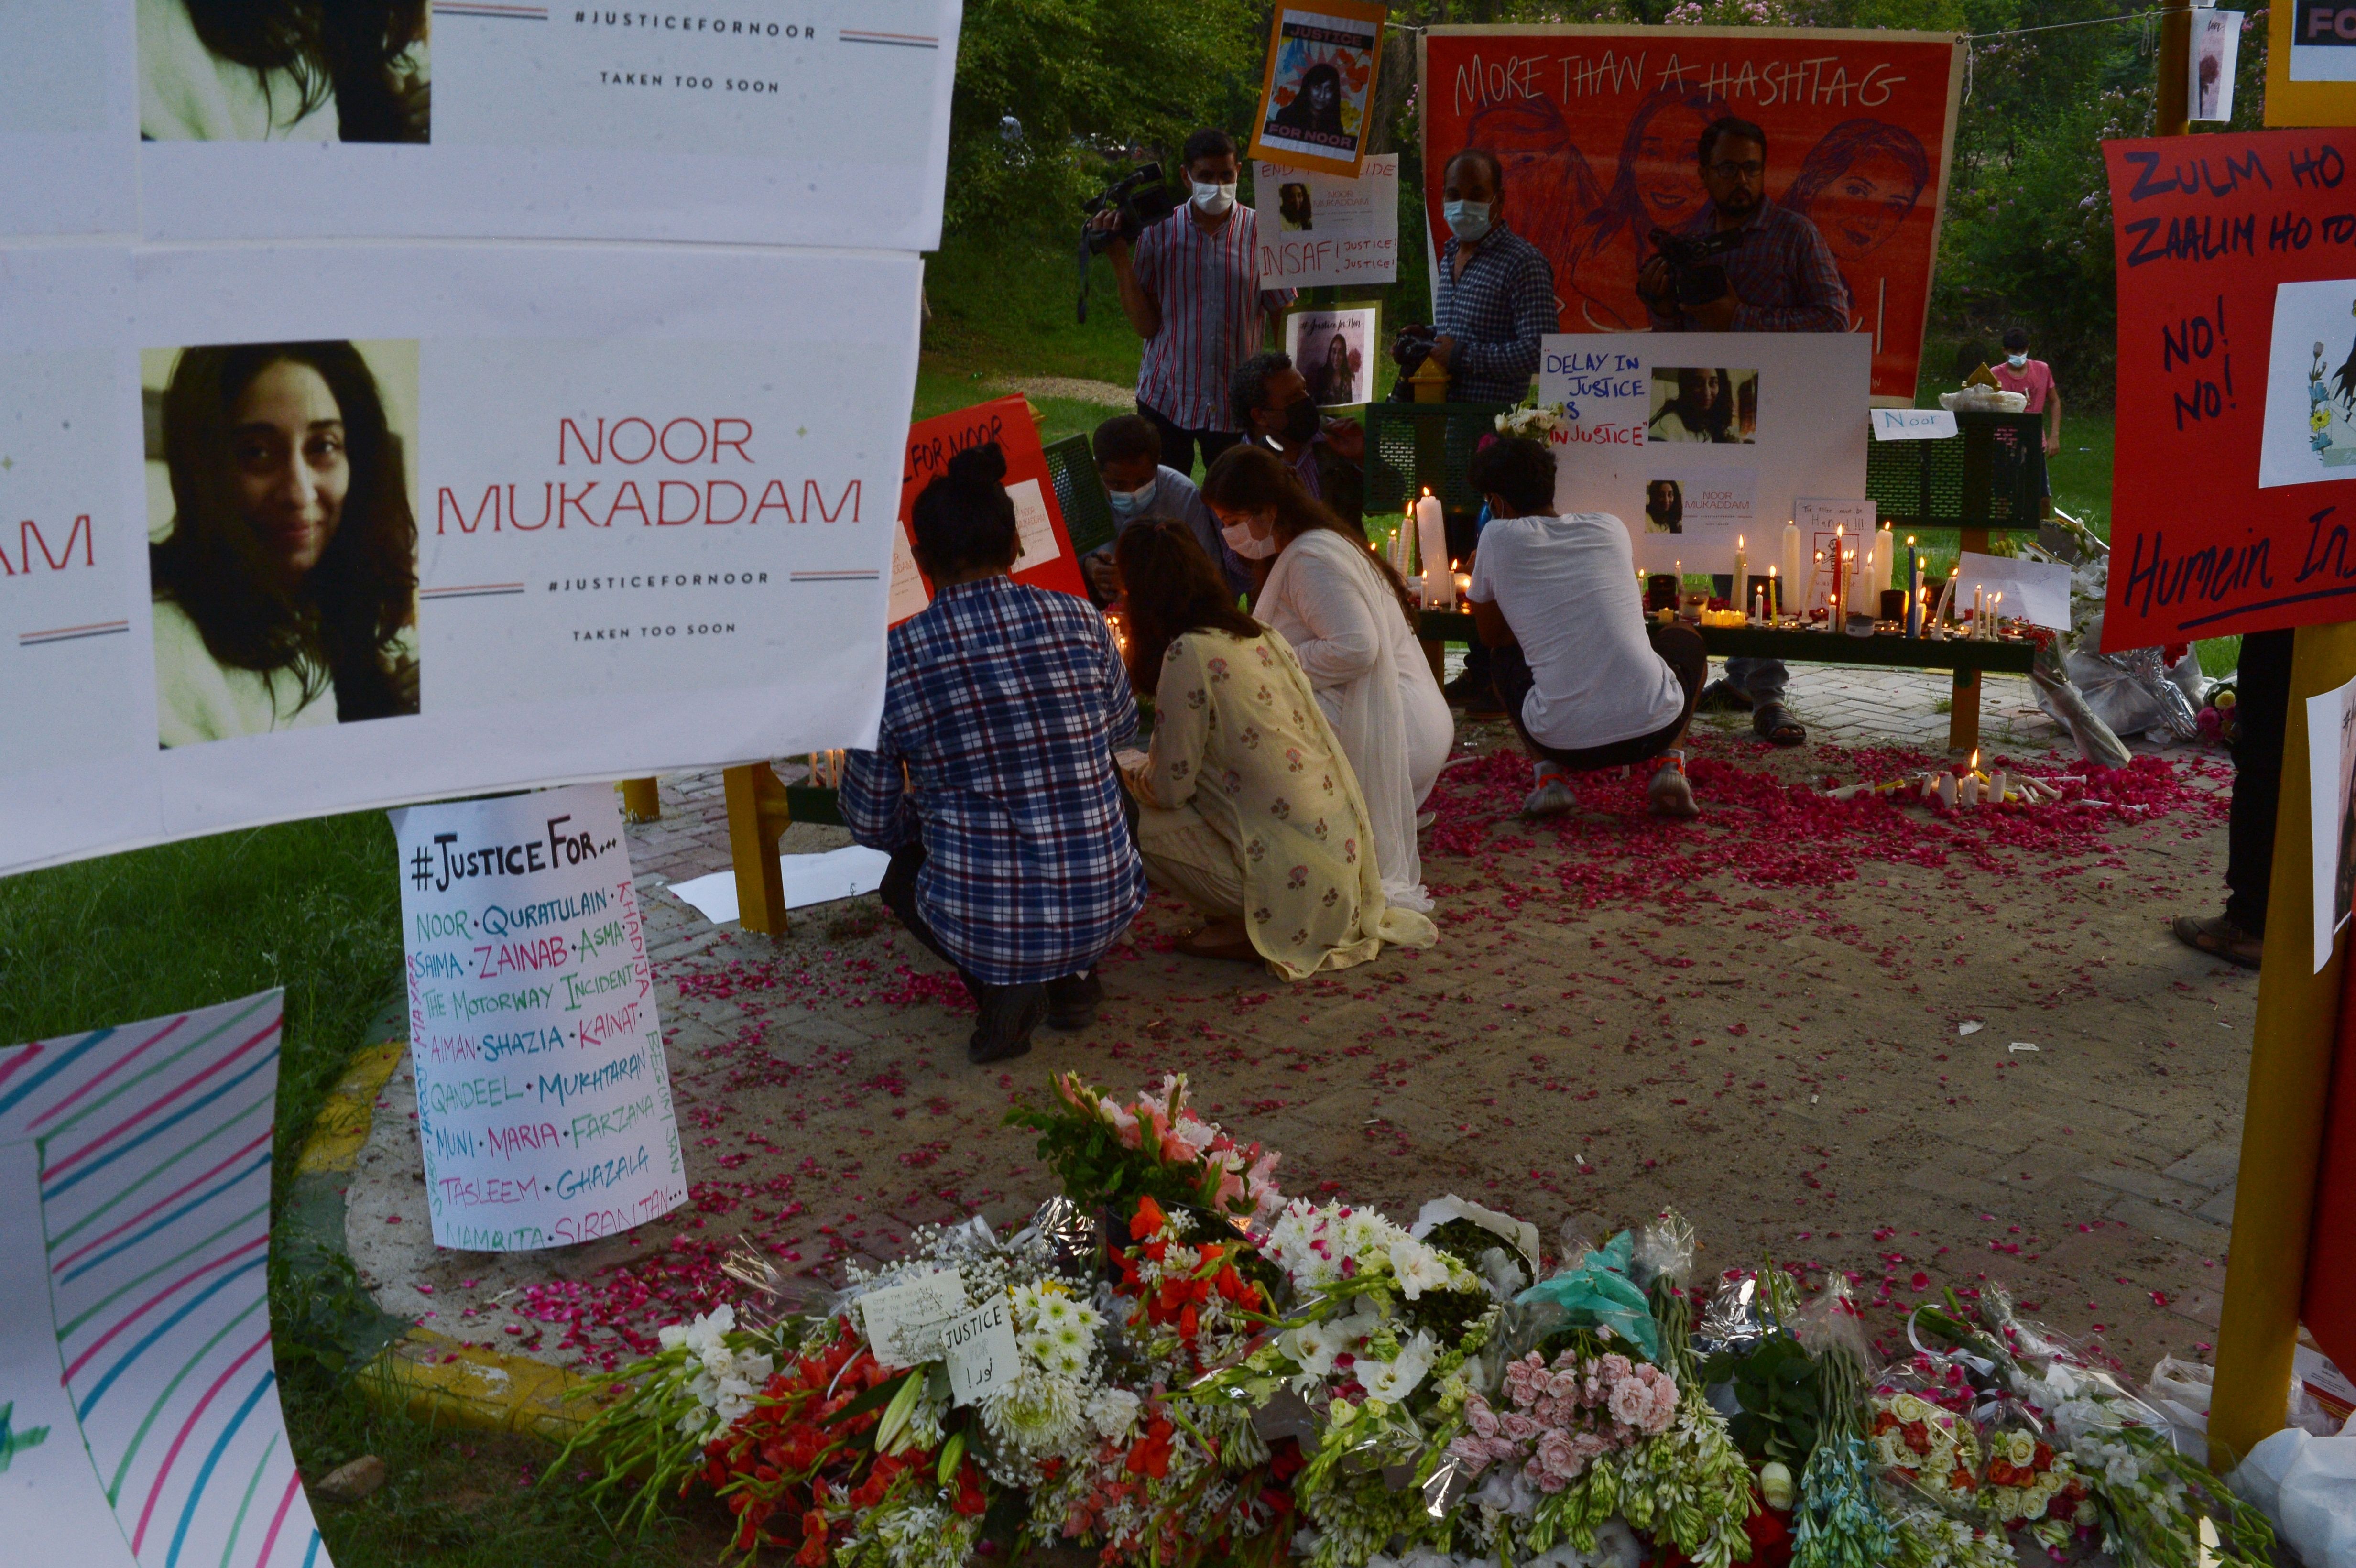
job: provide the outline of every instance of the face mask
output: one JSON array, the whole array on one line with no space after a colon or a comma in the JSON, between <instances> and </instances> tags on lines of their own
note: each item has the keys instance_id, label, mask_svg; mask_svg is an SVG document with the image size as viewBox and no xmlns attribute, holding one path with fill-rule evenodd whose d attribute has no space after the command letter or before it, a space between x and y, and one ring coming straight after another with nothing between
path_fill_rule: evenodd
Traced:
<instances>
[{"instance_id":1,"label":"face mask","mask_svg":"<svg viewBox=\"0 0 2356 1568\"><path fill-rule=\"evenodd\" d=\"M2008 355L2007 362L2009 366L2017 369L2024 368L2028 360L2028 355L2023 352Z\"/></svg>"},{"instance_id":2,"label":"face mask","mask_svg":"<svg viewBox=\"0 0 2356 1568\"><path fill-rule=\"evenodd\" d=\"M1150 505L1155 491L1156 482L1149 481L1146 485L1133 491L1108 491L1108 500L1115 517L1125 520L1143 514Z\"/></svg>"},{"instance_id":3,"label":"face mask","mask_svg":"<svg viewBox=\"0 0 2356 1568\"><path fill-rule=\"evenodd\" d=\"M1227 545L1237 556L1248 560L1264 559L1276 553L1276 541L1272 535L1265 539L1253 536L1247 524L1222 524L1221 534Z\"/></svg>"},{"instance_id":4,"label":"face mask","mask_svg":"<svg viewBox=\"0 0 2356 1568\"><path fill-rule=\"evenodd\" d=\"M1314 439L1321 428L1318 408L1312 399L1305 395L1288 406L1280 432L1287 442L1295 444L1305 443Z\"/></svg>"},{"instance_id":5,"label":"face mask","mask_svg":"<svg viewBox=\"0 0 2356 1568\"><path fill-rule=\"evenodd\" d=\"M1235 205L1237 184L1234 182L1215 184L1194 181L1193 185L1193 200L1195 207L1208 216L1215 217L1224 215Z\"/></svg>"},{"instance_id":6,"label":"face mask","mask_svg":"<svg viewBox=\"0 0 2356 1568\"><path fill-rule=\"evenodd\" d=\"M1473 243L1483 238L1490 229L1492 203L1452 200L1442 204L1445 219L1454 236L1462 242Z\"/></svg>"}]
</instances>

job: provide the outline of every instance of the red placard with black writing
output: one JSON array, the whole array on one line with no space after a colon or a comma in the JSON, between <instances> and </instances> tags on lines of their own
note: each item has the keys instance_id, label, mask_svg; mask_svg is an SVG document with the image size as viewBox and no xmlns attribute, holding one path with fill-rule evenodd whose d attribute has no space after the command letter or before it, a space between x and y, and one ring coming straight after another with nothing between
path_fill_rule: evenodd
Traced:
<instances>
[{"instance_id":1,"label":"red placard with black writing","mask_svg":"<svg viewBox=\"0 0 2356 1568\"><path fill-rule=\"evenodd\" d=\"M904 462L904 483L899 511L903 545L914 539L910 529L916 500L926 485L944 473L950 459L960 452L995 441L1007 459L1004 485L1015 503L1022 549L1012 575L1028 585L1087 597L1086 586L1066 532L1037 428L1024 397L1011 396L916 422L910 427ZM917 581L912 557L902 559L896 550L891 623L894 625L930 601L931 584Z\"/></svg>"},{"instance_id":2,"label":"red placard with black writing","mask_svg":"<svg viewBox=\"0 0 2356 1568\"><path fill-rule=\"evenodd\" d=\"M1912 404L1965 56L1953 35L1879 30L1502 25L1426 28L1421 50L1425 196L1434 248L1446 242L1442 188L1448 160L1466 146L1492 151L1504 168L1503 219L1543 253L1551 266L1560 332L1645 331L1650 318L1635 290L1637 270L1655 251L1652 229L1687 230L1708 210L1697 155L1700 131L1722 115L1750 119L1767 134L1766 199L1812 223L1826 243L1849 294L1846 329L1872 336L1872 395L1904 406Z\"/></svg>"},{"instance_id":3,"label":"red placard with black writing","mask_svg":"<svg viewBox=\"0 0 2356 1568\"><path fill-rule=\"evenodd\" d=\"M2356 130L2319 129L2106 142L2118 287L2116 415L2111 548L2103 646L2116 650L2356 618Z\"/></svg>"}]
</instances>

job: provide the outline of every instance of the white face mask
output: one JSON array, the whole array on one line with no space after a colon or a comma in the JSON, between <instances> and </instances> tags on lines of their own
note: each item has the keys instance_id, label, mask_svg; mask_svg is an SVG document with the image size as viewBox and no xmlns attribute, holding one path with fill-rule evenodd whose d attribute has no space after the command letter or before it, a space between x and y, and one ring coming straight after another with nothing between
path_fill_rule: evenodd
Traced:
<instances>
[{"instance_id":1,"label":"white face mask","mask_svg":"<svg viewBox=\"0 0 2356 1568\"><path fill-rule=\"evenodd\" d=\"M1228 547L1239 557L1248 560L1265 559L1276 553L1277 545L1273 535L1265 538L1255 536L1247 523L1222 524L1221 534Z\"/></svg>"},{"instance_id":2,"label":"white face mask","mask_svg":"<svg viewBox=\"0 0 2356 1568\"><path fill-rule=\"evenodd\" d=\"M1195 207L1208 216L1216 217L1224 215L1235 205L1238 183L1232 181L1215 184L1194 181L1193 185L1193 200Z\"/></svg>"},{"instance_id":3,"label":"white face mask","mask_svg":"<svg viewBox=\"0 0 2356 1568\"><path fill-rule=\"evenodd\" d=\"M2026 352L2008 355L2008 364L2016 369L2025 368L2029 357Z\"/></svg>"}]
</instances>

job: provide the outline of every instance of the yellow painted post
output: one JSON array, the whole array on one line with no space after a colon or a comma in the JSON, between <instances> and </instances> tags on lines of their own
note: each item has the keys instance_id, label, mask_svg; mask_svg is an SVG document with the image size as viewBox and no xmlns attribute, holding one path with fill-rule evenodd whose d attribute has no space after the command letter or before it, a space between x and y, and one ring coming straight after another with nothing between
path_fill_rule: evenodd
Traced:
<instances>
[{"instance_id":1,"label":"yellow painted post","mask_svg":"<svg viewBox=\"0 0 2356 1568\"><path fill-rule=\"evenodd\" d=\"M660 816L659 783L655 777L624 779L619 784L624 816L628 822L646 823L659 820Z\"/></svg>"},{"instance_id":2,"label":"yellow painted post","mask_svg":"<svg viewBox=\"0 0 2356 1568\"><path fill-rule=\"evenodd\" d=\"M723 769L723 789L733 864L738 892L741 925L746 930L782 937L789 929L778 857L778 839L791 821L787 792L766 762Z\"/></svg>"},{"instance_id":3,"label":"yellow painted post","mask_svg":"<svg viewBox=\"0 0 2356 1568\"><path fill-rule=\"evenodd\" d=\"M2313 973L2312 841L2306 699L2356 677L2356 623L2297 630L2266 922L2227 1275L2217 1344L2215 1384L2209 1430L2211 1465L2223 1472L2285 1422L2339 1016L2344 943L2322 973Z\"/></svg>"}]
</instances>

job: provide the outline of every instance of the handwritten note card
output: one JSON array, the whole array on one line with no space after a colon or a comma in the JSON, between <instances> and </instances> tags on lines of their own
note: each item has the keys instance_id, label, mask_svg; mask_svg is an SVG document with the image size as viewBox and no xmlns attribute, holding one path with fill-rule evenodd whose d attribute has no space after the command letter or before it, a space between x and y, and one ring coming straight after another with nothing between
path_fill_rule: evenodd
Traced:
<instances>
[{"instance_id":1,"label":"handwritten note card","mask_svg":"<svg viewBox=\"0 0 2356 1568\"><path fill-rule=\"evenodd\" d=\"M966 1298L959 1277L954 1270L944 1270L866 1294L859 1301L866 1334L879 1363L891 1367L915 1366L939 1356L943 1327L966 1311Z\"/></svg>"},{"instance_id":2,"label":"handwritten note card","mask_svg":"<svg viewBox=\"0 0 2356 1568\"><path fill-rule=\"evenodd\" d=\"M1010 483L1005 488L1014 504L1018 526L1019 548L1017 571L1026 571L1053 561L1063 552L1039 481L1034 478Z\"/></svg>"},{"instance_id":3,"label":"handwritten note card","mask_svg":"<svg viewBox=\"0 0 2356 1568\"><path fill-rule=\"evenodd\" d=\"M1883 441L1938 439L1955 436L1959 431L1954 411L1944 410L1901 409L1882 408L1870 411L1875 439Z\"/></svg>"},{"instance_id":4,"label":"handwritten note card","mask_svg":"<svg viewBox=\"0 0 2356 1568\"><path fill-rule=\"evenodd\" d=\"M649 967L616 798L610 786L584 785L494 799L408 808L391 813L399 844L412 1056L434 1239L440 1246L485 1251L532 1250L614 1235L678 1207L688 1196Z\"/></svg>"},{"instance_id":5,"label":"handwritten note card","mask_svg":"<svg viewBox=\"0 0 2356 1568\"><path fill-rule=\"evenodd\" d=\"M1012 1326L1008 1297L1002 1293L947 1325L941 1335L954 1405L970 1405L1011 1383L1018 1374L1019 1349Z\"/></svg>"}]
</instances>

